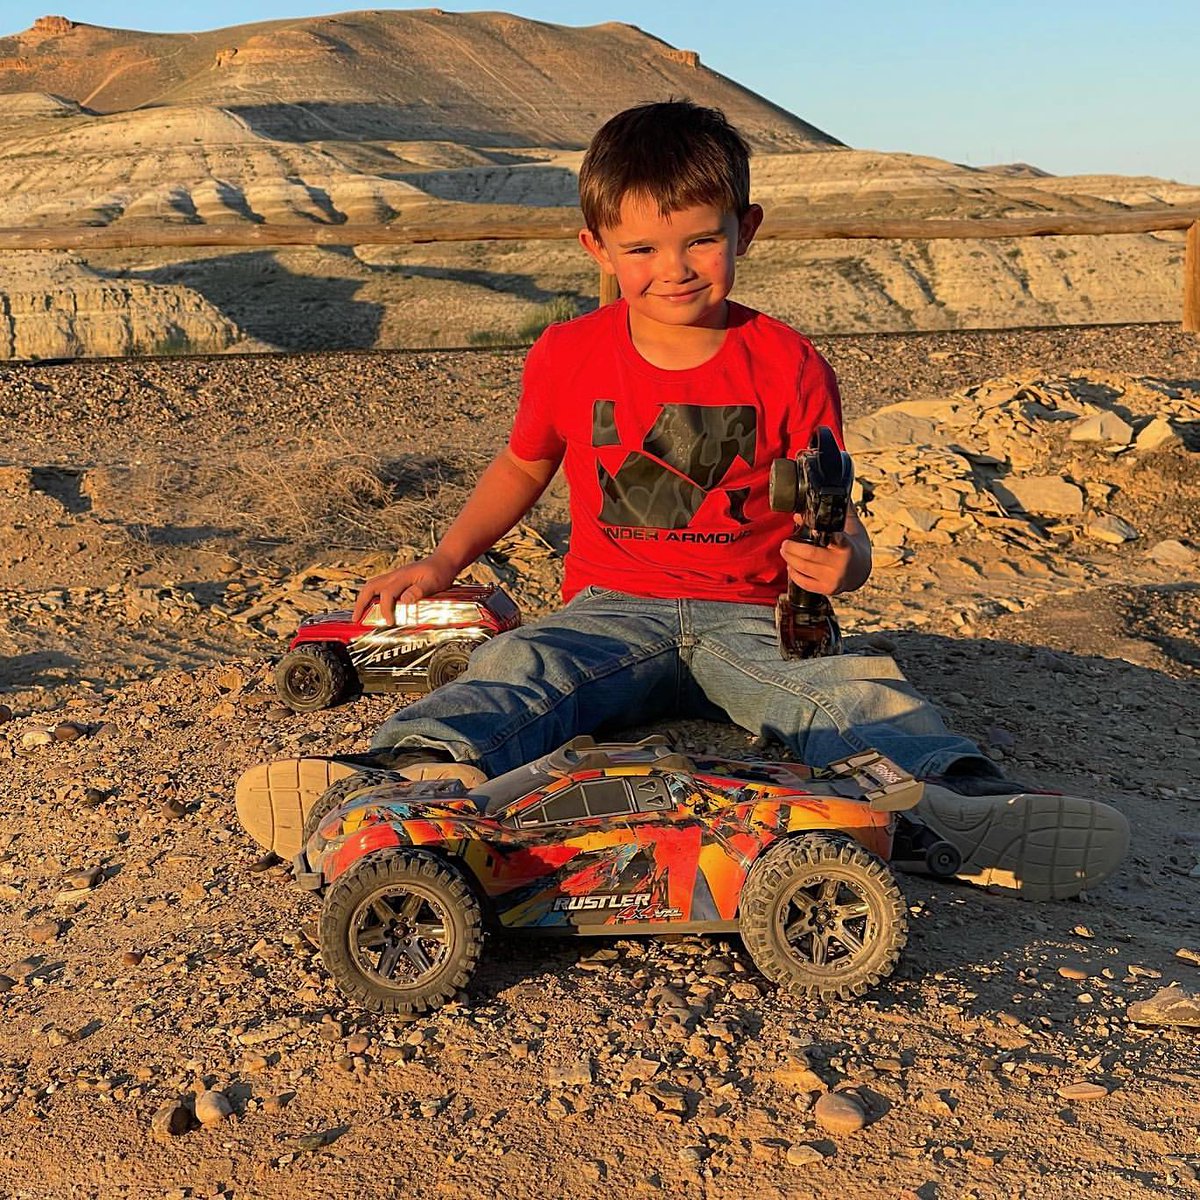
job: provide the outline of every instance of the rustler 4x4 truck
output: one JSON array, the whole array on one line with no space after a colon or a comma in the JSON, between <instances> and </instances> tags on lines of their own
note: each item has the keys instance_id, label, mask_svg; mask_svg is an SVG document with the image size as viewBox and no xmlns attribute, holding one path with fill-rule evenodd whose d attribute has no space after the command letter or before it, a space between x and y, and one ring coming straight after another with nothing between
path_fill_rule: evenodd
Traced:
<instances>
[{"instance_id":1,"label":"rustler 4x4 truck","mask_svg":"<svg viewBox=\"0 0 1200 1200\"><path fill-rule=\"evenodd\" d=\"M794 764L691 759L655 737L633 744L598 744L583 736L536 761L469 790L458 780L405 781L388 772L368 771L336 782L307 815L304 847L293 865L300 886L324 893L319 939L325 964L346 997L375 1012L418 1013L440 1006L469 984L489 929L549 934L621 936L686 932L738 932L761 973L798 993L829 998L856 997L890 974L906 941L906 906L888 865L898 821L921 797L923 786L879 754L867 751L815 773ZM929 858L953 871L958 863L950 846L950 859Z\"/></svg>"}]
</instances>

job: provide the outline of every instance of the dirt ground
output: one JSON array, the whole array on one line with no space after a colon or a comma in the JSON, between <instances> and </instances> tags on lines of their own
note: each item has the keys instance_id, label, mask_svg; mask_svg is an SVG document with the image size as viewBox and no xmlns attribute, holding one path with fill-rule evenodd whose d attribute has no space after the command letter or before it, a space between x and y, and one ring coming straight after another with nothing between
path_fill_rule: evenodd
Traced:
<instances>
[{"instance_id":1,"label":"dirt ground","mask_svg":"<svg viewBox=\"0 0 1200 1200\"><path fill-rule=\"evenodd\" d=\"M914 683L1014 776L1112 801L1130 816L1135 840L1124 868L1081 900L1030 905L996 892L905 875L911 934L896 975L858 1003L801 1002L768 986L734 938L565 942L491 938L469 998L415 1023L371 1018L341 1002L311 941L316 904L278 868L262 872L232 810L237 772L264 757L361 747L398 700L369 696L317 715L293 716L274 699L270 667L300 613L351 594L361 572L429 546L506 433L522 361L514 352L396 352L0 366L0 702L13 712L0 726L0 1197L548 1197L891 1197L989 1200L1196 1196L1200 1162L1200 941L1195 918L1200 880L1200 339L1161 325L823 339L859 430L911 400L940 400L1004 438L1012 473L1073 480L1084 499L1078 514L1028 516L986 506L993 467L981 451L958 475L908 474L868 448L855 458L873 493L875 541L896 551L863 592L838 605L856 650L894 654ZM562 493L557 488L477 572L506 582L531 616L553 605L566 524ZM689 749L753 753L748 733L716 723L661 726ZM226 1097L230 1114L164 1134L151 1126L163 1105ZM824 1091L851 1092L868 1116L858 1132L831 1132L814 1109ZM1129 1010L1173 984L1190 997L1191 1027ZM1058 428L1122 413L1131 440L1090 442ZM924 520L921 505L957 486L965 507ZM1142 435L1156 416L1169 428L1160 445ZM926 447L912 462L947 462Z\"/></svg>"}]
</instances>

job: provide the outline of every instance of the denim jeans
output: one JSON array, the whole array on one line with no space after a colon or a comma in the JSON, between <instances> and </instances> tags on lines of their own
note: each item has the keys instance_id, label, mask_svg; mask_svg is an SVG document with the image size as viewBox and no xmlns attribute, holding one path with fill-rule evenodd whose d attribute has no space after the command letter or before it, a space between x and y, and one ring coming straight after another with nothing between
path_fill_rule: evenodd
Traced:
<instances>
[{"instance_id":1,"label":"denim jeans","mask_svg":"<svg viewBox=\"0 0 1200 1200\"><path fill-rule=\"evenodd\" d=\"M994 766L971 741L948 731L934 708L907 682L891 657L851 655L785 661L779 654L771 607L712 601L643 598L592 587L582 591L558 613L485 642L473 652L467 673L397 713L378 730L372 748L431 746L447 750L455 760L476 763L491 777L531 761L578 734L602 734L672 716L728 719L752 733L772 735L804 763L818 767L866 748L876 748L918 778L939 775L951 767L995 774Z\"/></svg>"}]
</instances>

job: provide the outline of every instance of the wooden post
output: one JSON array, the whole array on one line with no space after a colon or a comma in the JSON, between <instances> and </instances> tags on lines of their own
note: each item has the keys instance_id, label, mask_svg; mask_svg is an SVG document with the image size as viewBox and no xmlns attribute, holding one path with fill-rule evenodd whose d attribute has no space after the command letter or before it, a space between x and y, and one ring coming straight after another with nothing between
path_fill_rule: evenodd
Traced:
<instances>
[{"instance_id":1,"label":"wooden post","mask_svg":"<svg viewBox=\"0 0 1200 1200\"><path fill-rule=\"evenodd\" d=\"M1184 270L1183 331L1200 333L1200 220L1192 223L1188 230L1185 249Z\"/></svg>"},{"instance_id":2,"label":"wooden post","mask_svg":"<svg viewBox=\"0 0 1200 1200\"><path fill-rule=\"evenodd\" d=\"M601 307L616 301L620 297L619 289L615 275L602 271L600 275L599 298L599 303Z\"/></svg>"}]
</instances>

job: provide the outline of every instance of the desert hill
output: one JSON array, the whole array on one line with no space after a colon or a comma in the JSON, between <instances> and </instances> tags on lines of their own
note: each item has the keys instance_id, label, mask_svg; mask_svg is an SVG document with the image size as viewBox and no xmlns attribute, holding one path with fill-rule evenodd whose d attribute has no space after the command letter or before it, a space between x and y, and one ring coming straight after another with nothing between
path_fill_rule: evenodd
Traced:
<instances>
[{"instance_id":1,"label":"desert hill","mask_svg":"<svg viewBox=\"0 0 1200 1200\"><path fill-rule=\"evenodd\" d=\"M634 27L616 22L589 28L571 28L494 13L458 14L431 10L360 12L317 18L263 22L194 34L151 34L79 24L62 17L41 17L30 30L0 40L0 92L44 91L73 100L99 114L168 106L208 105L231 109L259 132L278 140L434 139L467 145L582 147L603 117L651 96L675 93L722 107L759 149L792 150L840 144L833 138L703 66L694 52L676 49Z\"/></svg>"},{"instance_id":2,"label":"desert hill","mask_svg":"<svg viewBox=\"0 0 1200 1200\"><path fill-rule=\"evenodd\" d=\"M723 108L755 145L752 187L772 221L812 217L1010 217L1200 206L1200 189L1157 178L1055 177L1024 163L977 169L924 156L852 148L707 68L696 57L631 26L614 23L579 29L488 13L422 12L370 12L253 24L189 35L152 35L41 17L30 30L0 39L0 226L363 224L477 229L495 221L577 222L577 174L585 144L600 121L630 103L682 95ZM531 329L594 305L597 285L590 262L569 241L259 250L146 250L7 255L0 297L0 357L44 358L162 352L491 344L528 340ZM739 276L739 298L816 332L938 329L1178 319L1183 251L1182 234L974 242L760 241Z\"/></svg>"}]
</instances>

